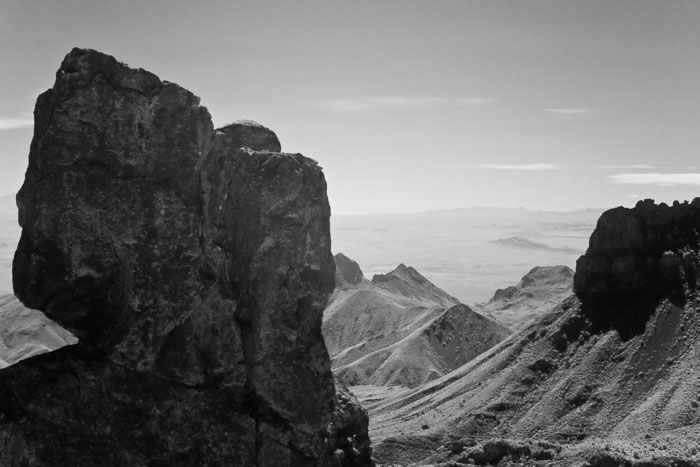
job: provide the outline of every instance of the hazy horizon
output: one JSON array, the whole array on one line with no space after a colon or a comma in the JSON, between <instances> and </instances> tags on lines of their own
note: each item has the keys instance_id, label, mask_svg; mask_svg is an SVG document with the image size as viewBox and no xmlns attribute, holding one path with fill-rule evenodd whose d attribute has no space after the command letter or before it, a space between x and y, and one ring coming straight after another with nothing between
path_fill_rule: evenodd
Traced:
<instances>
[{"instance_id":1,"label":"hazy horizon","mask_svg":"<svg viewBox=\"0 0 700 467\"><path fill-rule=\"evenodd\" d=\"M277 132L285 152L300 152L324 166L333 213L348 215L486 206L546 210L569 210L600 206L634 205L638 199L652 198L659 202L694 199L700 189L700 165L695 160L700 141L700 105L699 2L604 1L389 1L211 2L205 7L191 2L103 2L74 0L58 2L1 2L0 29L4 65L0 73L0 185L5 193L18 190L24 175L32 132L32 109L38 94L51 87L61 60L74 46L93 48L179 84L201 97L217 126L239 119L253 119Z\"/></svg>"}]
</instances>

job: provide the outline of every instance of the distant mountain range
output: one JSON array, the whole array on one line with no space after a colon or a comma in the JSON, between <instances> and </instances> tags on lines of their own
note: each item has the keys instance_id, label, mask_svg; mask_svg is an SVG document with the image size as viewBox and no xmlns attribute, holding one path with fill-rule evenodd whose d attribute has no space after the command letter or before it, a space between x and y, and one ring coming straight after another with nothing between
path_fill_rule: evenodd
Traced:
<instances>
[{"instance_id":1,"label":"distant mountain range","mask_svg":"<svg viewBox=\"0 0 700 467\"><path fill-rule=\"evenodd\" d=\"M518 282L524 273L536 265L563 265L573 269L579 256L585 253L590 237L602 210L588 209L566 212L534 211L523 209L477 208L431 211L422 213L355 216L334 215L331 219L333 246L360 263L368 277L391 270L399 263L409 264L447 293L473 308L477 304L489 302L495 290L505 288Z\"/></svg>"},{"instance_id":2,"label":"distant mountain range","mask_svg":"<svg viewBox=\"0 0 700 467\"><path fill-rule=\"evenodd\" d=\"M492 242L500 245L509 247L530 249L543 250L558 251L568 253L578 253L578 250L568 247L553 247L544 243L537 242L521 237L510 237L508 238L504 238L493 240Z\"/></svg>"}]
</instances>

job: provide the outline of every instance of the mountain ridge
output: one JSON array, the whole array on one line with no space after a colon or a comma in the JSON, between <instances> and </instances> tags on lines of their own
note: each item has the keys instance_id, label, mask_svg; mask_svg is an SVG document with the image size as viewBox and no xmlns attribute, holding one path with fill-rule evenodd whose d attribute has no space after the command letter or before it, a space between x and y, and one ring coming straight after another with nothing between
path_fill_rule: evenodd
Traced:
<instances>
[{"instance_id":1,"label":"mountain ridge","mask_svg":"<svg viewBox=\"0 0 700 467\"><path fill-rule=\"evenodd\" d=\"M352 263L353 277L357 278L352 286L346 280L336 287L324 312L323 332L332 360L332 368L340 380L349 385L366 384L385 386L396 385L414 387L444 374L504 338L509 332L506 328L474 311L437 287L414 268L401 264L387 274L375 275L371 281L356 275L360 269L354 261L339 253L335 257L340 269L348 269Z\"/></svg>"}]
</instances>

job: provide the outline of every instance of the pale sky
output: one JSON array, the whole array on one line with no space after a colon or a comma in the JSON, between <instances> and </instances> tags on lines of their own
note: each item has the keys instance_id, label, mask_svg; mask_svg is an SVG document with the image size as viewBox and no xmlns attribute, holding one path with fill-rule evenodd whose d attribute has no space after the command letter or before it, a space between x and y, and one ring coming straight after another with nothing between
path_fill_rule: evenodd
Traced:
<instances>
[{"instance_id":1,"label":"pale sky","mask_svg":"<svg viewBox=\"0 0 700 467\"><path fill-rule=\"evenodd\" d=\"M276 131L286 152L299 152L320 162L326 175L333 214L347 214L418 211L471 206L519 207L560 210L634 204L640 197L669 202L700 196L700 1L524 1L410 1L260 1L187 2L183 1L54 1L0 0L0 195L16 191L22 183L32 132L32 111L37 94L53 85L54 74L64 56L75 46L93 48L188 88L202 99L217 126L239 119L253 119Z\"/></svg>"}]
</instances>

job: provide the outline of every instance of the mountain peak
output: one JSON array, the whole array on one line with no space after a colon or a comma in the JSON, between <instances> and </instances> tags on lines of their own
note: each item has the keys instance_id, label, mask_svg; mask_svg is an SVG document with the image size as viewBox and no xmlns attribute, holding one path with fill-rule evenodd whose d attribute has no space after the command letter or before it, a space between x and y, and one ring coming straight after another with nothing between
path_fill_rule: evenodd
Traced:
<instances>
[{"instance_id":1,"label":"mountain peak","mask_svg":"<svg viewBox=\"0 0 700 467\"><path fill-rule=\"evenodd\" d=\"M446 306L452 306L461 302L438 287L412 267L400 263L395 269L386 274L375 274L372 278L371 282L375 285L396 294L402 295L413 299L424 300Z\"/></svg>"}]
</instances>

